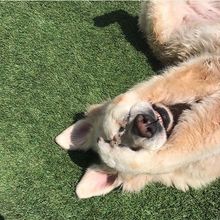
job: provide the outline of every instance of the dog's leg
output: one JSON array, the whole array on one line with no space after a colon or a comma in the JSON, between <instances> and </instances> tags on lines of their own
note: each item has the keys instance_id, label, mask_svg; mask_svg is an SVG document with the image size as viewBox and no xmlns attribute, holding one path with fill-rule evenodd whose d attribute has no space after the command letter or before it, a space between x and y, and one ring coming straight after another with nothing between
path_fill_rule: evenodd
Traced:
<instances>
[{"instance_id":1,"label":"dog's leg","mask_svg":"<svg viewBox=\"0 0 220 220\"><path fill-rule=\"evenodd\" d=\"M214 93L220 89L220 56L205 56L198 58L194 58L185 63L181 63L178 67L172 67L159 76L156 76L149 80L141 83L135 86L127 92L116 97L111 103L108 108L111 113L112 117L107 117L111 119L105 121L110 124L112 120L121 121L122 115L126 115L129 111L132 106L138 102L143 101L154 103L162 103L166 105L172 105L178 103L188 103L200 100Z\"/></svg>"},{"instance_id":2,"label":"dog's leg","mask_svg":"<svg viewBox=\"0 0 220 220\"><path fill-rule=\"evenodd\" d=\"M137 85L127 92L117 97L112 103L116 105L125 102L132 99L132 97L136 97L144 101L145 100L149 101L153 103L163 103L168 105L182 102L183 103L197 100L212 94L220 89L220 56L206 56L198 58L194 58L187 62L183 63L176 67L171 68L161 75L153 77L153 78Z\"/></svg>"},{"instance_id":3,"label":"dog's leg","mask_svg":"<svg viewBox=\"0 0 220 220\"><path fill-rule=\"evenodd\" d=\"M132 176L133 175L122 175L121 177L122 183L122 187L123 191L128 192L138 192L144 188L148 184L156 182L159 182L167 186L173 186L183 191L187 191L191 187L196 189L205 186L210 183L216 179L220 177L220 153L218 155L196 162L184 167L169 173L156 175L144 175L144 174Z\"/></svg>"},{"instance_id":4,"label":"dog's leg","mask_svg":"<svg viewBox=\"0 0 220 220\"><path fill-rule=\"evenodd\" d=\"M220 177L220 154L216 155L218 156L211 157L194 163L192 163L188 166L184 166L184 167L168 174L154 175L154 182L160 182L168 186L174 186L179 189L183 191L184 191L188 190L190 186L191 187L196 189L205 186Z\"/></svg>"}]
</instances>

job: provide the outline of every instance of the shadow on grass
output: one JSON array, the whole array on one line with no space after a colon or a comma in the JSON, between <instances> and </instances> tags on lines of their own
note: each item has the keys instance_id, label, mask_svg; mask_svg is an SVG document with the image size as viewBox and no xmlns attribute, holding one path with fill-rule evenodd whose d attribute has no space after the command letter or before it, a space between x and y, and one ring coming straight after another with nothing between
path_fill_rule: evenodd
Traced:
<instances>
[{"instance_id":1,"label":"shadow on grass","mask_svg":"<svg viewBox=\"0 0 220 220\"><path fill-rule=\"evenodd\" d=\"M156 71L161 70L163 66L162 65L155 57L147 44L145 39L144 39L142 34L138 29L138 18L137 16L135 17L131 15L125 11L121 10L117 10L94 18L94 22L95 26L100 27L105 27L116 22L119 24L122 30L126 40L138 51L139 51L145 55L153 70ZM100 163L100 159L98 155L94 152L90 150L86 152L78 151L70 151L68 152L69 156L73 162L84 169L85 169L90 165L96 163L94 164ZM85 117L84 113L80 112L81 113L77 113L74 117L74 123L79 120L84 118Z\"/></svg>"},{"instance_id":2,"label":"shadow on grass","mask_svg":"<svg viewBox=\"0 0 220 220\"><path fill-rule=\"evenodd\" d=\"M139 31L138 26L138 18L139 17L130 15L130 14L123 10L117 10L112 12L104 14L105 15L98 16L93 19L94 21L94 25L98 27L105 27L111 24L116 22L120 25L121 29L122 30L126 40L138 51L139 51L145 55L153 70L156 71L161 70L163 66L160 61L159 62L153 54L152 51L147 44L145 38L144 40L143 34Z\"/></svg>"},{"instance_id":3,"label":"shadow on grass","mask_svg":"<svg viewBox=\"0 0 220 220\"><path fill-rule=\"evenodd\" d=\"M4 218L0 213L0 220L4 220Z\"/></svg>"},{"instance_id":4,"label":"shadow on grass","mask_svg":"<svg viewBox=\"0 0 220 220\"><path fill-rule=\"evenodd\" d=\"M94 164L98 164L100 163L100 159L98 155L98 154L91 150L90 150L86 152L80 151L68 151L68 154L71 160L76 164L85 170L87 168L91 165Z\"/></svg>"}]
</instances>

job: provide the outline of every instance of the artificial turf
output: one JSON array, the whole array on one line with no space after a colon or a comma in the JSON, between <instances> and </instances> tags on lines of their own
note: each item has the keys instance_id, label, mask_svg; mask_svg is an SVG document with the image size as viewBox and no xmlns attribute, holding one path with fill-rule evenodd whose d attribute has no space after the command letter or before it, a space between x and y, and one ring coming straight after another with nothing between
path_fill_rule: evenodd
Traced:
<instances>
[{"instance_id":1,"label":"artificial turf","mask_svg":"<svg viewBox=\"0 0 220 220\"><path fill-rule=\"evenodd\" d=\"M117 190L103 197L98 197L79 201L74 193L75 187L88 163L92 159L90 154L84 154L77 152L68 153L59 148L54 142L54 137L61 131L79 118L89 104L99 103L127 90L131 86L154 74L160 67L158 63L152 56L146 45L137 30L137 18L139 7L139 2L0 2L0 70L1 82L0 90L1 122L0 131L0 219L25 219L29 220L50 219L174 219L220 219L220 182L216 181L207 188L195 191L191 190L186 193L157 184L146 187L140 194L127 194Z\"/></svg>"}]
</instances>

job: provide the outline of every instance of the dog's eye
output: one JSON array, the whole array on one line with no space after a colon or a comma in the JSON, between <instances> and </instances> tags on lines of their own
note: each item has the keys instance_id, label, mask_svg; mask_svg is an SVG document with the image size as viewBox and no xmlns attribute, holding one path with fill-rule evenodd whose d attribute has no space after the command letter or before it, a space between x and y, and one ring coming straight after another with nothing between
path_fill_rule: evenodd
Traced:
<instances>
[{"instance_id":1,"label":"dog's eye","mask_svg":"<svg viewBox=\"0 0 220 220\"><path fill-rule=\"evenodd\" d=\"M125 131L125 128L124 127L120 127L119 129L119 133L121 133Z\"/></svg>"},{"instance_id":2,"label":"dog's eye","mask_svg":"<svg viewBox=\"0 0 220 220\"><path fill-rule=\"evenodd\" d=\"M139 151L143 149L142 147L138 146L136 147L130 147L131 150L135 151Z\"/></svg>"}]
</instances>

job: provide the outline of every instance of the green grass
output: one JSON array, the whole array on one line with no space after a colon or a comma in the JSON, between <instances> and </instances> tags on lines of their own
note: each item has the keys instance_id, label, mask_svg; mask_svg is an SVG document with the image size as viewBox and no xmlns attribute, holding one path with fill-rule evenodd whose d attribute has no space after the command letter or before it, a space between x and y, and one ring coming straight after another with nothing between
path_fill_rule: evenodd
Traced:
<instances>
[{"instance_id":1,"label":"green grass","mask_svg":"<svg viewBox=\"0 0 220 220\"><path fill-rule=\"evenodd\" d=\"M139 8L139 2L13 2L1 2L0 7L0 74L1 78L0 93L1 116L0 137L0 209L1 219L61 219L200 219L220 219L220 183L216 182L203 190L191 191L184 193L172 188L168 188L161 185L151 185L138 194L126 194L117 190L104 197L97 197L85 200L78 200L74 194L75 188L91 155L78 154L70 155L59 148L54 142L54 137L61 131L77 119L89 104L97 103L113 97L153 74L157 67L157 61L154 61L137 31L136 18Z\"/></svg>"}]
</instances>

